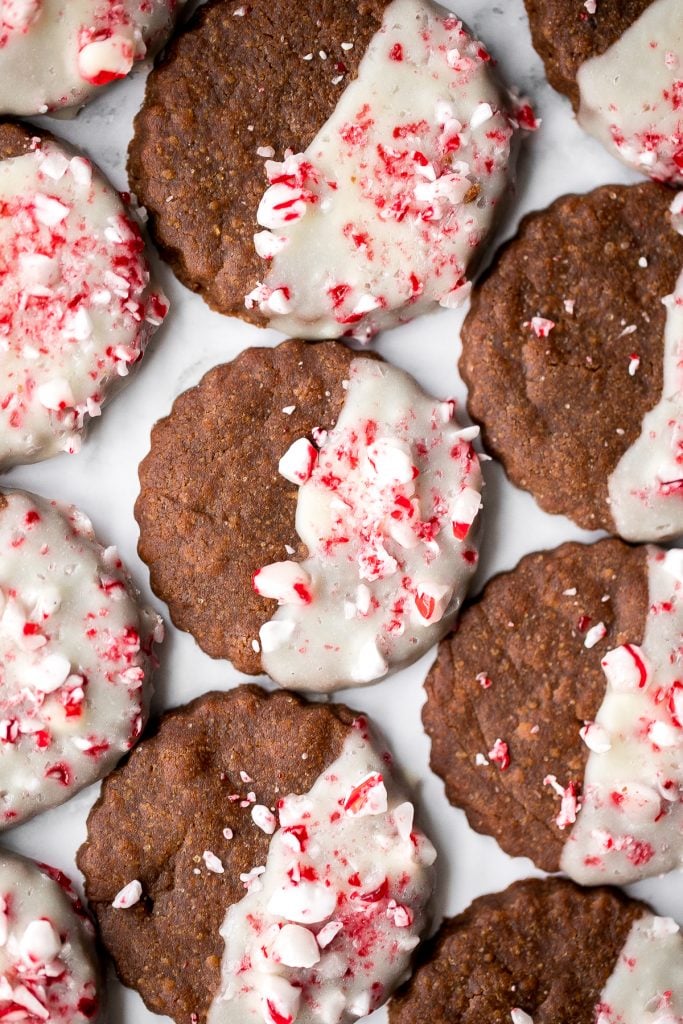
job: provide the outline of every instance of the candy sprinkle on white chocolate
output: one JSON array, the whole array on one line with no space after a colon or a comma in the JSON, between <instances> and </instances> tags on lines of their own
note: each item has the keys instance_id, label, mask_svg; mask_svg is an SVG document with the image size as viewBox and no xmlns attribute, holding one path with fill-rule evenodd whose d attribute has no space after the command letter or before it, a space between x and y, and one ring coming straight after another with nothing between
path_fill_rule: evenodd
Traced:
<instances>
[{"instance_id":1,"label":"candy sprinkle on white chocolate","mask_svg":"<svg viewBox=\"0 0 683 1024\"><path fill-rule=\"evenodd\" d=\"M78 790L104 776L137 740L146 718L150 693L150 677L155 661L153 646L163 638L162 621L152 612L140 606L132 582L114 547L103 549L94 536L90 522L80 511L19 491L0 492L0 780L0 828L12 826L42 810L63 802Z\"/></svg>"},{"instance_id":2,"label":"candy sprinkle on white chocolate","mask_svg":"<svg viewBox=\"0 0 683 1024\"><path fill-rule=\"evenodd\" d=\"M247 308L257 308L274 326L294 336L325 338L349 335L366 342L376 331L413 318L438 304L449 308L463 304L469 293L468 264L490 230L507 183L512 137L519 124L531 129L536 124L529 107L522 107L516 120L507 97L492 75L490 54L463 27L461 20L427 0L393 0L385 10L382 26L369 43L355 80L344 89L335 110L304 153L285 152L281 161L266 162L268 185L257 211L256 251L265 261L263 281L246 297Z\"/></svg>"},{"instance_id":3,"label":"candy sprinkle on white chocolate","mask_svg":"<svg viewBox=\"0 0 683 1024\"><path fill-rule=\"evenodd\" d=\"M102 87L127 75L136 63L152 55L165 41L185 0L22 0L4 0L0 6L0 114L33 115L64 107L73 107L84 103Z\"/></svg>"},{"instance_id":4,"label":"candy sprinkle on white chocolate","mask_svg":"<svg viewBox=\"0 0 683 1024\"><path fill-rule=\"evenodd\" d=\"M277 683L295 689L330 690L353 683L368 684L418 657L442 637L452 625L477 562L477 538L482 482L479 461L471 443L472 431L460 429L449 405L428 397L408 375L390 365L360 357L351 363L344 404L336 425L316 452L306 438L291 447L280 465L289 480L300 482L296 512L296 529L310 555L302 562L284 561L265 566L253 575L253 587L262 596L277 600L280 606L259 635L263 667Z\"/></svg>"},{"instance_id":5,"label":"candy sprinkle on white chocolate","mask_svg":"<svg viewBox=\"0 0 683 1024\"><path fill-rule=\"evenodd\" d=\"M339 756L306 794L285 796L278 804L279 827L271 839L267 862L249 882L249 894L229 908L220 932L225 942L221 988L209 1011L208 1024L335 1024L368 1014L385 1002L406 975L412 953L427 925L427 907L434 883L433 864L436 854L428 839L412 826L413 810L388 768L388 760L376 751L364 719L358 719Z\"/></svg>"},{"instance_id":6,"label":"candy sprinkle on white chocolate","mask_svg":"<svg viewBox=\"0 0 683 1024\"><path fill-rule=\"evenodd\" d=\"M561 868L581 884L615 883L623 884L680 867L683 862L683 666L683 558L679 549L667 552L652 547L648 549L649 605L642 646L628 643L606 652L601 660L606 679L606 693L595 720L585 724L580 733L590 752L584 774L581 797L573 816L567 814L566 791L548 779L562 797L562 809L557 821L559 827L573 826L562 852Z\"/></svg>"},{"instance_id":7,"label":"candy sprinkle on white chocolate","mask_svg":"<svg viewBox=\"0 0 683 1024\"><path fill-rule=\"evenodd\" d=\"M6 851L0 851L0 1020L28 1024L86 1024L99 1018L100 997L93 927L83 911L69 880L59 871L30 861Z\"/></svg>"},{"instance_id":8,"label":"candy sprinkle on white chocolate","mask_svg":"<svg viewBox=\"0 0 683 1024\"><path fill-rule=\"evenodd\" d=\"M47 458L63 451L78 451L87 420L100 415L103 404L119 390L144 353L148 341L165 316L169 305L161 292L152 285L141 233L118 194L90 164L65 147L37 139L34 151L0 162L0 421L0 469Z\"/></svg>"}]
</instances>

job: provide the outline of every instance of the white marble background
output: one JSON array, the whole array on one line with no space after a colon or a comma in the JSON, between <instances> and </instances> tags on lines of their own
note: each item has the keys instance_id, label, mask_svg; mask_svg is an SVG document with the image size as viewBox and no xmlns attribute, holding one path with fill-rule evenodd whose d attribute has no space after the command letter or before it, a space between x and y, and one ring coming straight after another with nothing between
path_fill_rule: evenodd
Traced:
<instances>
[{"instance_id":1,"label":"white marble background","mask_svg":"<svg viewBox=\"0 0 683 1024\"><path fill-rule=\"evenodd\" d=\"M278 343L280 336L216 314L179 284L166 266L158 266L159 275L173 306L166 323L156 336L138 374L95 425L81 453L9 472L4 482L81 506L92 518L101 541L118 546L145 597L166 617L168 632L156 678L155 710L175 706L211 689L228 689L243 679L228 662L212 660L199 649L192 638L170 626L165 607L150 593L147 570L135 553L138 533L132 509L138 491L137 466L148 450L150 430L180 392L195 384L210 367L233 358L244 346ZM485 42L498 61L501 75L530 96L543 127L524 144L512 210L498 240L510 235L522 215L569 191L584 191L604 183L636 181L636 176L611 158L577 127L568 101L552 92L531 43L522 0L460 0L456 11ZM342 692L342 699L376 719L415 790L424 821L439 850L440 879L437 916L460 912L478 895L503 888L513 880L537 873L529 860L506 857L493 840L471 832L462 812L449 806L441 782L428 768L429 745L421 727L422 683L434 654L374 687ZM545 515L530 497L511 486L498 465L486 466L486 529L477 589L495 572L513 567L524 553L574 539L594 540L563 518ZM375 344L383 356L412 373L428 391L464 400L464 389L457 372L462 311L442 311L382 336ZM72 121L49 121L50 129L86 150L120 189L126 189L125 154L144 89L144 68L131 78L105 91ZM85 820L98 791L93 786L63 806L9 832L4 844L75 874L74 855L85 836ZM112 1024L150 1024L161 1019L146 1010L137 994L123 989L110 971L108 1021ZM683 918L683 886L679 872L630 887L639 895L651 900L659 912ZM368 1019L375 1024L385 1020L385 1010Z\"/></svg>"}]
</instances>

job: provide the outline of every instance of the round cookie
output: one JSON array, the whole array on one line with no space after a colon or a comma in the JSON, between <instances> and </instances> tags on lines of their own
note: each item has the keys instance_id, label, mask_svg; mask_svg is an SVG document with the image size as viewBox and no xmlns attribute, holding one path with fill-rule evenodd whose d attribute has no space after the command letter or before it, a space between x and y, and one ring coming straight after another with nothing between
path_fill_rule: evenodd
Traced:
<instances>
[{"instance_id":1,"label":"round cookie","mask_svg":"<svg viewBox=\"0 0 683 1024\"><path fill-rule=\"evenodd\" d=\"M543 59L550 84L570 98L580 124L603 143L615 156L656 180L677 184L683 183L683 82L680 71L683 64L683 31L678 0L590 0L582 6L570 0L525 0L535 47Z\"/></svg>"},{"instance_id":2,"label":"round cookie","mask_svg":"<svg viewBox=\"0 0 683 1024\"><path fill-rule=\"evenodd\" d=\"M683 198L654 183L634 186L603 186L586 195L563 196L545 210L526 216L516 237L502 249L486 277L474 290L472 307L462 330L461 372L469 388L469 411L482 425L486 445L502 462L513 483L530 491L547 512L566 514L585 529L605 529L631 540L660 540L683 533L683 488L681 466L683 427L683 394L678 367L678 350L683 324Z\"/></svg>"},{"instance_id":3,"label":"round cookie","mask_svg":"<svg viewBox=\"0 0 683 1024\"><path fill-rule=\"evenodd\" d=\"M16 854L0 850L0 1019L8 1021L48 1021L52 1024L84 1024L100 1019L100 979L95 950L93 925L83 909L69 880L62 872L44 865L38 865Z\"/></svg>"},{"instance_id":4,"label":"round cookie","mask_svg":"<svg viewBox=\"0 0 683 1024\"><path fill-rule=\"evenodd\" d=\"M269 694L250 685L224 693L212 693L164 716L154 734L141 742L127 763L108 778L88 821L88 838L77 857L103 940L124 983L137 989L150 1009L184 1022L262 1021L271 1024L299 1019L318 1024L356 1019L383 1003L408 970L410 955L427 925L426 908L433 885L434 847L413 825L413 809L390 767L391 757L375 745L365 720L341 705L308 704L288 693Z\"/></svg>"},{"instance_id":5,"label":"round cookie","mask_svg":"<svg viewBox=\"0 0 683 1024\"><path fill-rule=\"evenodd\" d=\"M167 602L175 625L191 632L211 657L229 657L240 671L255 674L264 671L284 687L321 691L371 682L416 659L449 631L476 565L481 481L479 462L471 444L477 428L460 429L453 418L454 404L429 398L408 375L386 363L357 355L337 342L315 345L292 339L272 349L247 349L231 363L212 369L198 386L178 397L169 416L154 426L150 452L140 467L141 492L136 504L141 556L150 567L153 590Z\"/></svg>"},{"instance_id":6,"label":"round cookie","mask_svg":"<svg viewBox=\"0 0 683 1024\"><path fill-rule=\"evenodd\" d=\"M101 414L101 407L124 384L131 370L141 360L150 337L167 314L168 302L152 281L140 229L119 194L83 156L50 138L36 136L32 127L0 122L0 462L0 469L44 459L63 451L78 452L87 421Z\"/></svg>"},{"instance_id":7,"label":"round cookie","mask_svg":"<svg viewBox=\"0 0 683 1024\"><path fill-rule=\"evenodd\" d=\"M150 77L130 150L130 185L149 212L154 239L181 280L217 310L310 339L351 335L366 342L376 331L410 319L437 304L458 306L468 294L467 269L490 230L507 183L512 138L520 120L530 128L536 123L528 105L513 115L510 99L491 74L491 57L454 16L426 0L303 0L293 20L288 6L262 0L235 8L214 1L203 6ZM216 133L216 122L230 126Z\"/></svg>"},{"instance_id":8,"label":"round cookie","mask_svg":"<svg viewBox=\"0 0 683 1024\"><path fill-rule=\"evenodd\" d=\"M570 543L555 550L526 556L515 569L490 581L480 598L463 612L457 632L443 642L426 682L427 698L422 718L432 742L431 765L444 780L449 801L464 808L474 829L494 836L508 854L531 857L545 871L563 870L581 884L627 882L673 869L683 863L683 728L683 690L676 670L683 628L683 553L650 547L633 548L613 539L586 546Z\"/></svg>"},{"instance_id":9,"label":"round cookie","mask_svg":"<svg viewBox=\"0 0 683 1024\"><path fill-rule=\"evenodd\" d=\"M389 1024L405 1024L434 1019L455 1024L640 1024L649 1019L658 1024L674 1024L683 1012L683 939L674 920L655 916L647 906L608 888L587 891L561 879L519 881L504 891L476 899L464 913L445 922L424 953L411 982L390 1005Z\"/></svg>"},{"instance_id":10,"label":"round cookie","mask_svg":"<svg viewBox=\"0 0 683 1024\"><path fill-rule=\"evenodd\" d=\"M66 107L75 107L84 103L111 81L125 77L137 62L152 55L166 40L185 0L123 0L114 4L109 0L3 0L0 16L0 114L31 116Z\"/></svg>"},{"instance_id":11,"label":"round cookie","mask_svg":"<svg viewBox=\"0 0 683 1024\"><path fill-rule=\"evenodd\" d=\"M150 693L150 675L155 662L153 644L164 636L161 620L151 611L140 606L135 588L114 547L103 548L95 538L91 523L81 511L20 491L4 491L0 496L0 661L3 668L0 683L0 828L10 827L43 810L64 802L79 790L104 776L136 741L146 718Z\"/></svg>"}]
</instances>

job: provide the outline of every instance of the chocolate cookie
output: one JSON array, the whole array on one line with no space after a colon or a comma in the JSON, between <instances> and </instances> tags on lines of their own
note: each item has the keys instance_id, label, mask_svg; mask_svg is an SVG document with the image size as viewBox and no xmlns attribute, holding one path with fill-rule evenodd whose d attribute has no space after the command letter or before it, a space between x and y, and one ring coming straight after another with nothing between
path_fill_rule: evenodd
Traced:
<instances>
[{"instance_id":1,"label":"chocolate cookie","mask_svg":"<svg viewBox=\"0 0 683 1024\"><path fill-rule=\"evenodd\" d=\"M164 635L160 618L139 604L138 594L114 547L103 548L95 537L90 521L79 511L18 490L0 493L0 792L0 829L13 826L44 809L56 806L106 774L138 738L147 715L155 657L153 647Z\"/></svg>"},{"instance_id":2,"label":"chocolate cookie","mask_svg":"<svg viewBox=\"0 0 683 1024\"><path fill-rule=\"evenodd\" d=\"M683 59L683 27L678 0L590 0L582 6L570 0L525 0L535 47L543 59L551 85L570 98L581 125L600 140L615 156L658 180L678 184L683 183L683 86L680 70Z\"/></svg>"},{"instance_id":3,"label":"chocolate cookie","mask_svg":"<svg viewBox=\"0 0 683 1024\"><path fill-rule=\"evenodd\" d=\"M37 136L34 127L0 122L0 471L19 463L34 462L64 451L77 452L87 423L120 388L143 355L150 338L167 313L168 301L150 279L150 271L140 230L118 193L82 155L51 138Z\"/></svg>"},{"instance_id":4,"label":"chocolate cookie","mask_svg":"<svg viewBox=\"0 0 683 1024\"><path fill-rule=\"evenodd\" d=\"M677 655L683 634L683 554L679 549L666 553L656 548L632 548L612 539L589 546L568 543L555 550L526 556L513 571L496 577L462 616L456 633L443 642L426 684L428 698L422 718L432 741L431 767L444 779L449 800L464 808L474 829L494 836L510 855L528 856L546 871L564 870L581 883L624 882L673 869L683 860L681 788L683 784L683 688L677 677Z\"/></svg>"},{"instance_id":5,"label":"chocolate cookie","mask_svg":"<svg viewBox=\"0 0 683 1024\"><path fill-rule=\"evenodd\" d=\"M410 319L435 305L458 306L467 294L466 269L490 230L507 182L512 138L520 120L532 128L535 119L527 105L512 115L507 95L492 76L490 55L454 16L426 0L302 0L293 19L288 4L257 0L236 8L214 0L200 9L149 79L144 106L137 118L129 165L131 186L149 212L155 240L181 280L219 311L311 339L352 335L365 341L378 330Z\"/></svg>"},{"instance_id":6,"label":"chocolate cookie","mask_svg":"<svg viewBox=\"0 0 683 1024\"><path fill-rule=\"evenodd\" d=\"M433 884L434 847L413 825L413 808L389 767L391 758L375 746L365 720L341 705L308 704L288 693L267 694L256 687L243 686L229 692L209 694L163 717L157 729L107 781L88 821L88 838L77 857L102 936L124 983L137 989L151 1010L172 1016L177 1022L293 1021L300 1015L312 1024L334 1023L364 1015L385 1001L408 967L411 954L427 924L426 910Z\"/></svg>"},{"instance_id":7,"label":"chocolate cookie","mask_svg":"<svg viewBox=\"0 0 683 1024\"><path fill-rule=\"evenodd\" d=\"M657 540L683 533L683 474L680 461L683 432L683 394L677 368L677 346L683 326L683 200L662 187L650 184L634 186L603 186L584 196L564 196L545 210L527 216L515 238L503 248L483 282L477 286L463 330L462 374L469 387L471 416L482 423L486 446L503 462L512 482L532 492L546 512L567 514L585 529L602 528L631 540Z\"/></svg>"},{"instance_id":8,"label":"chocolate cookie","mask_svg":"<svg viewBox=\"0 0 683 1024\"><path fill-rule=\"evenodd\" d=\"M26 116L40 114L60 108L77 106L87 101L103 86L128 74L136 62L152 55L165 41L185 0L125 0L116 4L101 0L3 0L0 24L0 113Z\"/></svg>"},{"instance_id":9,"label":"chocolate cookie","mask_svg":"<svg viewBox=\"0 0 683 1024\"><path fill-rule=\"evenodd\" d=\"M519 881L503 892L478 898L463 914L445 922L436 937L426 948L411 982L390 1005L389 1024L412 1024L416 1021L447 1021L452 1024L636 1024L651 1017L653 1021L674 1021L683 1011L683 940L676 922L656 916L645 905L607 888L587 892L562 879L536 880Z\"/></svg>"},{"instance_id":10,"label":"chocolate cookie","mask_svg":"<svg viewBox=\"0 0 683 1024\"><path fill-rule=\"evenodd\" d=\"M230 658L240 670L254 674L264 670L282 686L320 691L371 682L418 657L449 630L477 562L477 522L482 475L471 442L477 428L461 430L453 418L454 404L429 398L408 375L386 363L356 355L340 343L313 345L289 340L273 349L247 349L231 363L212 369L198 386L178 397L170 415L153 428L151 451L140 467L141 492L136 505L142 559L150 566L153 589L167 603L176 626L191 632L210 656Z\"/></svg>"},{"instance_id":11,"label":"chocolate cookie","mask_svg":"<svg viewBox=\"0 0 683 1024\"><path fill-rule=\"evenodd\" d=\"M0 850L0 916L2 940L0 947L0 1019L7 1021L48 1021L52 1024L84 1024L100 1020L100 980L94 945L94 931L91 921L84 912L68 878L59 871L44 865L38 865L14 853Z\"/></svg>"}]
</instances>

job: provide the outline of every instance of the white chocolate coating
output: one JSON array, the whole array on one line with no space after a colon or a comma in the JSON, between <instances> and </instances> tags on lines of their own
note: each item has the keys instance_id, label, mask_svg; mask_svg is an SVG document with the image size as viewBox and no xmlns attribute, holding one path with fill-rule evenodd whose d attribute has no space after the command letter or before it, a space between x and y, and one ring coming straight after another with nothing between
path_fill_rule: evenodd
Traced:
<instances>
[{"instance_id":1,"label":"white chocolate coating","mask_svg":"<svg viewBox=\"0 0 683 1024\"><path fill-rule=\"evenodd\" d=\"M279 828L272 837L265 869L250 872L247 896L228 910L221 932L225 942L222 989L210 1008L207 1024L333 1024L355 1020L380 1006L407 974L411 955L427 925L427 908L433 888L435 851L426 837L413 827L413 808L391 774L388 761L375 750L363 719L359 719L341 754L305 795L289 795L278 803Z\"/></svg>"},{"instance_id":2,"label":"white chocolate coating","mask_svg":"<svg viewBox=\"0 0 683 1024\"><path fill-rule=\"evenodd\" d=\"M683 939L678 925L672 919L646 914L634 922L616 966L603 991L596 1012L596 1024L680 1024L683 1019Z\"/></svg>"},{"instance_id":3,"label":"white chocolate coating","mask_svg":"<svg viewBox=\"0 0 683 1024\"><path fill-rule=\"evenodd\" d=\"M163 637L162 621L151 611L140 607L131 581L114 548L103 549L95 539L89 520L75 508L66 508L24 492L10 490L0 496L0 559L0 828L12 826L38 812L65 801L77 791L107 774L138 738L147 714L151 671L154 664L153 643Z\"/></svg>"},{"instance_id":4,"label":"white chocolate coating","mask_svg":"<svg viewBox=\"0 0 683 1024\"><path fill-rule=\"evenodd\" d=\"M439 402L424 393L411 377L391 365L358 357L352 362L346 397L338 422L318 451L302 463L303 479L296 508L296 528L310 555L301 563L286 562L268 566L254 577L255 590L282 603L260 634L263 668L280 685L299 690L327 691L350 685L370 683L419 657L450 630L477 564L477 522L482 482L478 458L470 442L477 428L461 429L453 418L453 402ZM279 467L289 479L297 478L294 445Z\"/></svg>"},{"instance_id":5,"label":"white chocolate coating","mask_svg":"<svg viewBox=\"0 0 683 1024\"><path fill-rule=\"evenodd\" d=\"M255 236L256 251L271 263L263 283L247 299L247 308L258 307L274 327L296 337L327 338L350 334L366 342L376 331L411 319L436 305L459 306L469 294L466 269L490 229L507 182L514 123L506 107L507 101L490 70L488 52L462 28L462 22L427 0L393 0L359 67L358 77L345 89L334 112L303 155L288 155L283 163L266 163L270 183L258 211L258 223L266 229Z\"/></svg>"},{"instance_id":6,"label":"white chocolate coating","mask_svg":"<svg viewBox=\"0 0 683 1024\"><path fill-rule=\"evenodd\" d=\"M657 180L683 184L683 19L679 0L654 0L627 31L603 54L587 61L580 67L577 78L580 96L579 121L583 128L602 142L618 158Z\"/></svg>"},{"instance_id":7,"label":"white chocolate coating","mask_svg":"<svg viewBox=\"0 0 683 1024\"><path fill-rule=\"evenodd\" d=\"M102 86L129 73L134 63L152 55L166 40L184 0L56 0L3 0L0 10L0 114L33 115L64 107L73 107L84 103Z\"/></svg>"},{"instance_id":8,"label":"white chocolate coating","mask_svg":"<svg viewBox=\"0 0 683 1024\"><path fill-rule=\"evenodd\" d=\"M0 469L47 458L63 451L78 452L86 421L100 414L102 405L121 387L134 365L140 361L150 336L168 311L167 299L152 285L141 233L113 187L84 159L63 146L44 141L26 155L0 161Z\"/></svg>"},{"instance_id":9,"label":"white chocolate coating","mask_svg":"<svg viewBox=\"0 0 683 1024\"><path fill-rule=\"evenodd\" d=\"M630 541L664 540L683 534L683 269L673 293L662 300L666 308L663 387L661 400L644 418L640 436L624 454L609 479L609 497L611 514L620 535ZM678 193L672 204L673 226L683 235L683 193Z\"/></svg>"},{"instance_id":10,"label":"white chocolate coating","mask_svg":"<svg viewBox=\"0 0 683 1024\"><path fill-rule=\"evenodd\" d=\"M85 1024L99 1019L99 984L92 925L83 912L68 879L59 872L3 850L0 854L0 1019L28 1024Z\"/></svg>"},{"instance_id":11,"label":"white chocolate coating","mask_svg":"<svg viewBox=\"0 0 683 1024\"><path fill-rule=\"evenodd\" d=\"M596 718L598 743L585 739L591 748L586 766L580 810L561 855L561 868L580 884L629 883L646 876L662 874L683 864L683 614L683 550L677 549L667 552L654 548L648 551L649 607L641 649L631 643L607 653L602 663L609 685Z\"/></svg>"}]
</instances>

